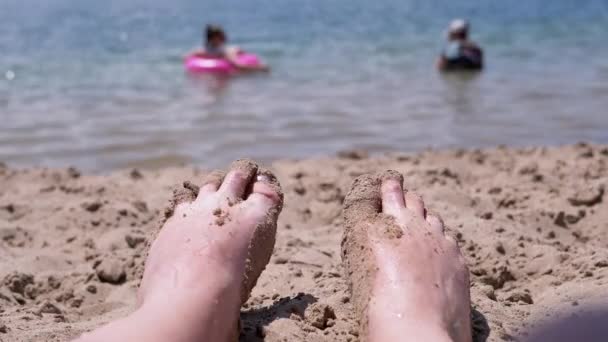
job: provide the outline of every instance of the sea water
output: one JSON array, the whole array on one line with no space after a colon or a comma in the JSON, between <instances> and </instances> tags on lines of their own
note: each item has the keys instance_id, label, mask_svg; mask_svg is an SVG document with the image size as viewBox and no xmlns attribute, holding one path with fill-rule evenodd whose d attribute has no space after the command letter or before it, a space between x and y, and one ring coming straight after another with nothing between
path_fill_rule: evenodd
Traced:
<instances>
[{"instance_id":1,"label":"sea water","mask_svg":"<svg viewBox=\"0 0 608 342\"><path fill-rule=\"evenodd\" d=\"M147 0L3 0L0 4L0 160L13 165L76 166L93 171L133 166L157 167L187 162L215 168L241 156L267 160L328 155L344 149L366 149L373 152L413 151L427 147L480 147L504 144L520 146L570 143L583 140L608 143L608 0L455 1L451 0L177 0L169 1ZM261 56L272 68L271 74L224 79L187 76L181 62L186 53L200 44L204 23L223 24L232 43ZM487 69L479 74L441 76L434 69L434 62L444 40L445 27L452 18L470 19L473 39L485 48Z\"/></svg>"}]
</instances>

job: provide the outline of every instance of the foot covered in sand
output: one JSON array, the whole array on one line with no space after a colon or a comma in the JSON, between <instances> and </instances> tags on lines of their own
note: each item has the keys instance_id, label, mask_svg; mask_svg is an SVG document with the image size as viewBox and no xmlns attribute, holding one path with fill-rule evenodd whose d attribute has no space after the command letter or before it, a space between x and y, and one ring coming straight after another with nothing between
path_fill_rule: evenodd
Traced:
<instances>
[{"instance_id":1,"label":"foot covered in sand","mask_svg":"<svg viewBox=\"0 0 608 342\"><path fill-rule=\"evenodd\" d=\"M283 196L275 177L268 172L259 170L256 164L246 161L236 161L225 176L220 172L214 172L207 177L200 188L189 185L190 193L176 193L170 216L151 247L138 295L139 308L127 318L112 323L84 337L82 341L224 341L235 340L238 335L239 308L248 297L250 292L271 256L275 241L276 222L282 207Z\"/></svg>"},{"instance_id":2,"label":"foot covered in sand","mask_svg":"<svg viewBox=\"0 0 608 342\"><path fill-rule=\"evenodd\" d=\"M410 192L404 192L402 175L393 171L388 171L378 175L365 175L356 179L345 201L344 213L345 227L342 249L343 261L350 280L353 300L362 328L360 335L363 341L450 341L467 342L471 341L469 277L465 262L454 239L444 234L444 224L438 216L429 214L421 198Z\"/></svg>"}]
</instances>

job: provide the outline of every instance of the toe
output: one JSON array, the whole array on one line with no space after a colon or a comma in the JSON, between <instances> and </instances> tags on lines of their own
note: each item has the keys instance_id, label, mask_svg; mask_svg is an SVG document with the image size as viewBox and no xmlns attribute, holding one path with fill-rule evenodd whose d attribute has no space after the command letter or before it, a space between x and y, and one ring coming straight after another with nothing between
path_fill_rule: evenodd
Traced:
<instances>
[{"instance_id":1,"label":"toe","mask_svg":"<svg viewBox=\"0 0 608 342\"><path fill-rule=\"evenodd\" d=\"M344 201L344 206L343 213L346 221L352 223L356 223L360 221L360 219L373 217L378 214L381 210L380 180L378 177L367 174L356 178L351 187L351 188Z\"/></svg>"},{"instance_id":2,"label":"toe","mask_svg":"<svg viewBox=\"0 0 608 342\"><path fill-rule=\"evenodd\" d=\"M243 204L248 208L248 211L257 217L267 217L268 214L277 215L282 208L283 200L283 195L279 184L274 176L269 171L263 171L258 174L251 193Z\"/></svg>"},{"instance_id":3,"label":"toe","mask_svg":"<svg viewBox=\"0 0 608 342\"><path fill-rule=\"evenodd\" d=\"M405 205L409 211L413 213L416 216L424 218L425 216L425 206L423 201L421 197L418 195L412 192L407 192L405 195Z\"/></svg>"},{"instance_id":4,"label":"toe","mask_svg":"<svg viewBox=\"0 0 608 342\"><path fill-rule=\"evenodd\" d=\"M246 194L247 190L251 188L252 181L257 171L258 166L253 162L246 160L238 160L232 164L230 170L226 176L218 191L230 201L237 202L243 199Z\"/></svg>"},{"instance_id":5,"label":"toe","mask_svg":"<svg viewBox=\"0 0 608 342\"><path fill-rule=\"evenodd\" d=\"M400 216L400 214L405 207L405 202L402 184L402 177L399 173L389 171L383 175L381 188L382 202L382 209L383 213L390 215L396 218Z\"/></svg>"},{"instance_id":6,"label":"toe","mask_svg":"<svg viewBox=\"0 0 608 342\"><path fill-rule=\"evenodd\" d=\"M198 200L206 195L217 192L224 178L225 174L224 172L216 170L208 174L203 178L202 185L200 188L197 199Z\"/></svg>"},{"instance_id":7,"label":"toe","mask_svg":"<svg viewBox=\"0 0 608 342\"><path fill-rule=\"evenodd\" d=\"M444 225L443 221L438 215L432 214L428 214L426 218L426 220L429 224L431 229L435 232L441 234L443 234L445 229L444 230Z\"/></svg>"}]
</instances>

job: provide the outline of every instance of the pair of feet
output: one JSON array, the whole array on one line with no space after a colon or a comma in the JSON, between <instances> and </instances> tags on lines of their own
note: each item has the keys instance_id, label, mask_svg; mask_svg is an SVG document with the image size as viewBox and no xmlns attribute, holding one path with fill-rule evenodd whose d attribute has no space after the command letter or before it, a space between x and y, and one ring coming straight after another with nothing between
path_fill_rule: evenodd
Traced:
<instances>
[{"instance_id":1,"label":"pair of feet","mask_svg":"<svg viewBox=\"0 0 608 342\"><path fill-rule=\"evenodd\" d=\"M269 260L274 246L277 219L282 207L283 196L274 176L251 162L240 161L233 164L227 175L213 174L204 181L195 199L178 204L151 247L139 293L139 308L131 315L81 337L81 341L233 341L237 339L239 311ZM438 217L428 213L421 198L409 192L404 193L402 175L388 171L382 174L361 176L355 182L344 203L345 226L342 247L344 265L351 284L352 299L361 321L363 341L471 341L469 284L466 266L455 241L444 234L444 225Z\"/></svg>"}]
</instances>

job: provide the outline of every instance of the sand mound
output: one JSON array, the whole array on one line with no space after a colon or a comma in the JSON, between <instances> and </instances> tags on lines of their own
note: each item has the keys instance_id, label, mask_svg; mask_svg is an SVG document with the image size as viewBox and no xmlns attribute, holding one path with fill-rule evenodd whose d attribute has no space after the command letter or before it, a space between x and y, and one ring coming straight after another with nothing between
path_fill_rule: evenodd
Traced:
<instances>
[{"instance_id":1,"label":"sand mound","mask_svg":"<svg viewBox=\"0 0 608 342\"><path fill-rule=\"evenodd\" d=\"M477 340L500 341L516 335L533 322L556 316L558 308L575 310L606 297L608 284L608 200L605 188L608 184L608 147L579 144L560 148L500 149L489 150L428 152L370 158L364 155L344 153L338 158L277 162L273 166L285 192L285 206L279 222L276 247L270 263L242 311L242 341L358 341L351 300L340 261L340 241L342 234L341 210L345 195L354 178L365 173L393 169L404 173L406 187L420 193L431 210L441 213L448 226L457 235L471 270L475 331ZM148 243L157 229L174 187L186 180L200 180L205 172L189 168L167 169L159 171L121 171L107 175L81 175L74 169L59 170L51 169L16 170L0 166L0 341L42 341L65 340L129 312L135 301L134 295Z\"/></svg>"}]
</instances>

